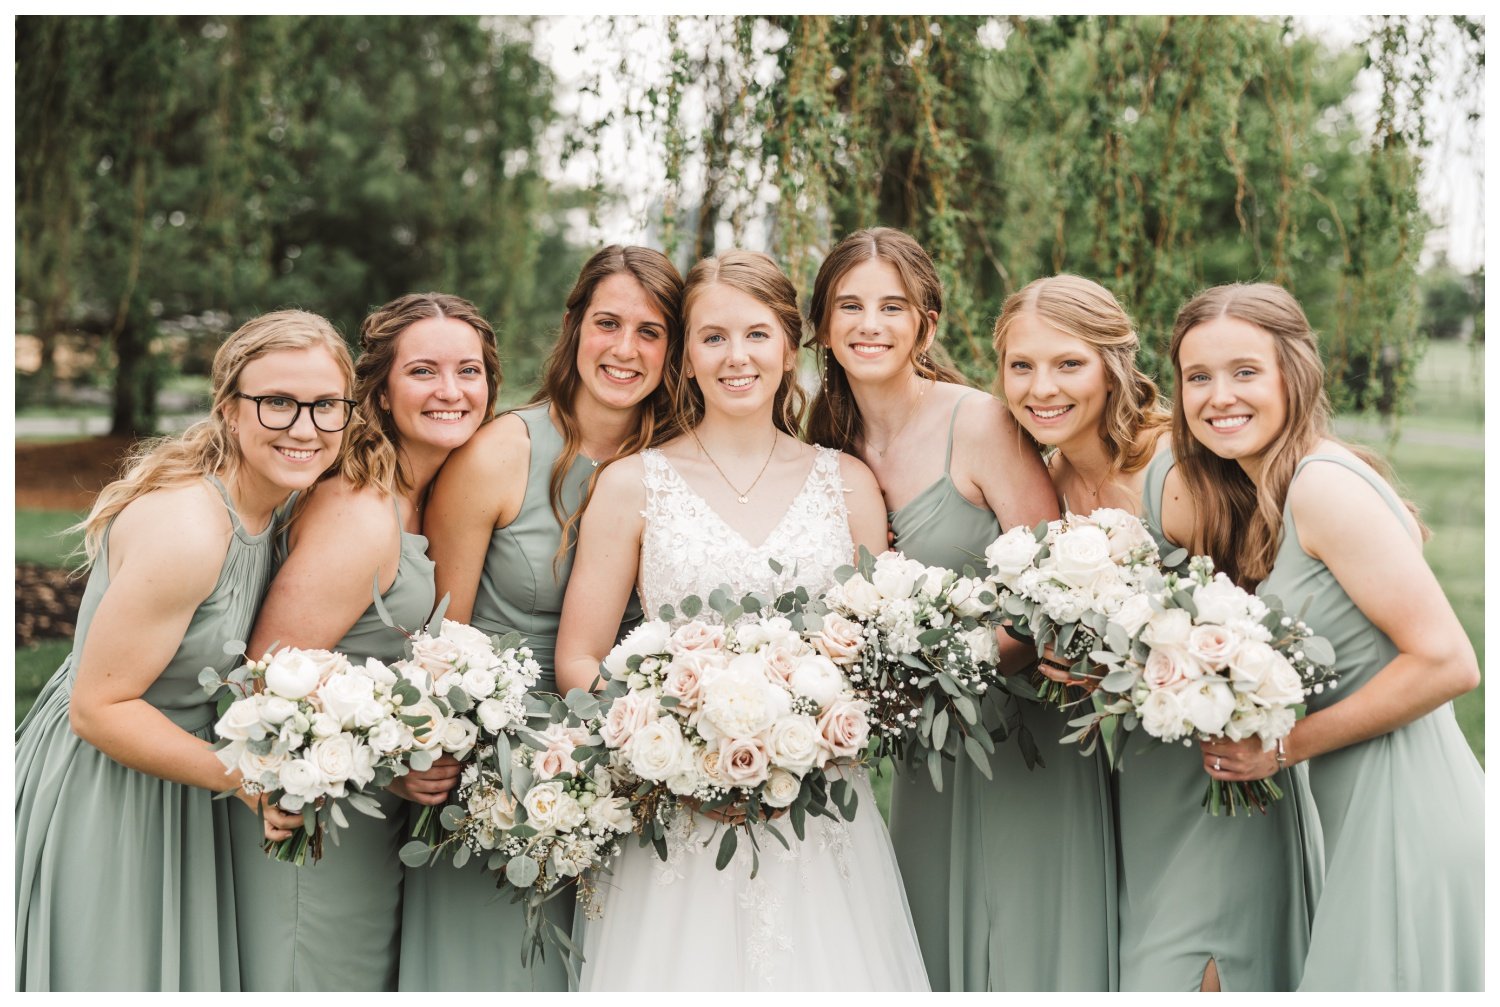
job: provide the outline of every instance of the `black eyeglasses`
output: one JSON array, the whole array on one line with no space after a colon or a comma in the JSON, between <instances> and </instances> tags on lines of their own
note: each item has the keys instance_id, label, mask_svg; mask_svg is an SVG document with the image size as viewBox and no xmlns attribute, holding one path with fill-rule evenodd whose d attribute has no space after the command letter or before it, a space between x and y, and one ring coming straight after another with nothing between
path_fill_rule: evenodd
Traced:
<instances>
[{"instance_id":1,"label":"black eyeglasses","mask_svg":"<svg viewBox=\"0 0 1500 1007\"><path fill-rule=\"evenodd\" d=\"M295 425L303 409L307 409L315 427L324 432L339 432L345 429L351 420L356 401L342 398L321 399L310 402L302 402L283 395L268 395L254 396L236 392L237 397L253 401L256 405L258 419L262 426L271 430L286 430Z\"/></svg>"}]
</instances>

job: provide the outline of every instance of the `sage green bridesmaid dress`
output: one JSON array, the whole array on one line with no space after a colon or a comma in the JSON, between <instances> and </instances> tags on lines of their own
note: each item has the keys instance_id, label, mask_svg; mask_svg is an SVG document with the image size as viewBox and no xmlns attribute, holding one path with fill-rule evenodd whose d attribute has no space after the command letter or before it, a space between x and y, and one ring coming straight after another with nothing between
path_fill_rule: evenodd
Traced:
<instances>
[{"instance_id":1,"label":"sage green bridesmaid dress","mask_svg":"<svg viewBox=\"0 0 1500 1007\"><path fill-rule=\"evenodd\" d=\"M407 802L384 789L375 794L386 817L379 820L349 809L349 828L340 831L337 845L326 842L322 859L299 866L270 859L259 846L263 832L259 817L239 801L230 813L242 988L248 991L395 991L399 956L403 873L398 851L408 837ZM397 575L381 599L396 625L413 633L425 625L434 605L433 562L426 556L427 538L402 530ZM333 648L358 665L371 657L388 664L405 656L406 637L384 624L373 603ZM392 500L397 526L401 530L400 512Z\"/></svg>"},{"instance_id":2,"label":"sage green bridesmaid dress","mask_svg":"<svg viewBox=\"0 0 1500 1007\"><path fill-rule=\"evenodd\" d=\"M1456 722L1450 703L1394 731L1311 759L1308 770L1323 829L1328 868L1299 989L1306 990L1476 991L1484 989L1484 774ZM1334 646L1340 680L1336 689L1309 697L1309 712L1326 709L1358 691L1399 653L1388 637L1365 617L1324 564L1302 551L1289 505L1283 513L1285 532L1271 572L1258 592L1281 599L1295 613L1305 605L1304 621ZM1363 464L1338 455L1311 455L1299 462L1297 473L1313 461L1341 465L1366 479L1398 516L1406 510L1388 485Z\"/></svg>"},{"instance_id":3,"label":"sage green bridesmaid dress","mask_svg":"<svg viewBox=\"0 0 1500 1007\"><path fill-rule=\"evenodd\" d=\"M1193 991L1199 989L1208 961L1215 961L1223 991L1290 991L1299 984L1323 870L1321 832L1304 765L1281 771L1275 777L1285 795L1265 815L1211 816L1199 804L1208 781L1198 745L1161 744L1138 730L1127 740L1116 773L1117 825L1120 856L1120 950L1122 991ZM1147 526L1161 542L1161 502L1165 479L1175 460L1164 450L1148 467L1143 501Z\"/></svg>"},{"instance_id":4,"label":"sage green bridesmaid dress","mask_svg":"<svg viewBox=\"0 0 1500 1007\"><path fill-rule=\"evenodd\" d=\"M234 991L239 988L234 892L230 880L229 801L215 801L212 791L169 781L126 768L71 732L68 709L78 664L93 617L109 586L108 535L92 568L81 603L73 651L44 687L18 731L15 752L16 990ZM244 528L222 483L209 476L229 511L234 531L214 589L193 614L178 650L142 698L176 725L203 740L211 740L216 707L197 681L206 666L226 675L238 662L223 649L226 641L247 639L268 583L271 564L271 529L253 535Z\"/></svg>"},{"instance_id":5,"label":"sage green bridesmaid dress","mask_svg":"<svg viewBox=\"0 0 1500 1007\"><path fill-rule=\"evenodd\" d=\"M521 961L525 911L488 877L479 858L456 870L449 862L406 870L400 975L401 990L530 990L553 993L568 989L568 974L560 954L552 946L529 969ZM472 624L490 634L522 633L543 671L534 691L555 692L554 658L557 631L573 556L570 550L554 568L554 560L562 530L550 506L549 487L552 465L565 446L544 402L515 411L526 425L531 442L523 505L513 522L493 531L471 617ZM580 454L566 475L561 502L569 514L581 503L595 464ZM567 932L571 929L575 899L566 893L548 902L548 917ZM639 618L638 605L632 600L627 620Z\"/></svg>"},{"instance_id":6,"label":"sage green bridesmaid dress","mask_svg":"<svg viewBox=\"0 0 1500 1007\"><path fill-rule=\"evenodd\" d=\"M992 781L965 758L945 767L943 791L935 790L926 770L898 772L892 787L890 830L933 991L1105 991L1117 988L1114 840L1108 766L1102 751L1086 759L1057 741L1067 733L1067 714L1004 696L1003 709L988 709L986 718L1024 724L1035 739L1045 765L1028 770L1014 737L1000 744L991 759ZM954 424L965 396L953 410L942 477L889 517L897 549L924 564L984 571L984 550L1002 531L993 513L963 498L950 476Z\"/></svg>"}]
</instances>

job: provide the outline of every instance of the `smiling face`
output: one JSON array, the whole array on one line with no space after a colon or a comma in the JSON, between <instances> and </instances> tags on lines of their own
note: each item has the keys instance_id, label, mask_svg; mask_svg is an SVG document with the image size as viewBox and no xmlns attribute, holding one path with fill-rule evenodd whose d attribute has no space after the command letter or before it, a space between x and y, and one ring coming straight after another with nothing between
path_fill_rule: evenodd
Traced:
<instances>
[{"instance_id":1,"label":"smiling face","mask_svg":"<svg viewBox=\"0 0 1500 1007\"><path fill-rule=\"evenodd\" d=\"M607 276L595 289L581 319L576 365L584 392L611 409L631 409L649 396L661 383L668 341L666 320L645 287L631 274L622 272Z\"/></svg>"},{"instance_id":2,"label":"smiling face","mask_svg":"<svg viewBox=\"0 0 1500 1007\"><path fill-rule=\"evenodd\" d=\"M1110 390L1110 383L1102 357L1089 343L1060 329L1031 312L1017 316L1006 331L1001 365L1004 395L1011 412L1022 426L1042 445L1064 445L1084 437L1098 437Z\"/></svg>"},{"instance_id":3,"label":"smiling face","mask_svg":"<svg viewBox=\"0 0 1500 1007\"><path fill-rule=\"evenodd\" d=\"M480 334L469 324L453 318L439 317L418 320L403 330L397 340L393 363L380 399L380 407L390 413L400 440L408 448L419 445L451 451L465 443L482 424L488 399L488 388Z\"/></svg>"},{"instance_id":4,"label":"smiling face","mask_svg":"<svg viewBox=\"0 0 1500 1007\"><path fill-rule=\"evenodd\" d=\"M1179 393L1188 428L1193 437L1221 458L1236 460L1253 477L1258 471L1265 451L1282 431L1287 421L1287 397L1272 336L1254 324L1222 315L1193 327L1183 335L1178 349Z\"/></svg>"},{"instance_id":5,"label":"smiling face","mask_svg":"<svg viewBox=\"0 0 1500 1007\"><path fill-rule=\"evenodd\" d=\"M937 318L936 311L924 313L912 302L896 267L883 259L873 257L849 269L837 283L828 312L826 335L827 345L852 382L881 382L904 376L931 341Z\"/></svg>"},{"instance_id":6,"label":"smiling face","mask_svg":"<svg viewBox=\"0 0 1500 1007\"><path fill-rule=\"evenodd\" d=\"M256 402L236 397L227 404L226 417L243 459L243 477L254 481L267 495L309 487L336 461L344 432L327 432L316 428L309 408L300 408L294 425L284 430L268 430L258 419ZM320 347L274 351L245 364L238 381L238 391L249 396L276 395L302 403L350 397L342 370L329 351Z\"/></svg>"},{"instance_id":7,"label":"smiling face","mask_svg":"<svg viewBox=\"0 0 1500 1007\"><path fill-rule=\"evenodd\" d=\"M715 282L706 286L694 295L686 322L686 376L696 381L703 397L706 412L721 411L738 417L772 409L777 391L786 375L795 365L795 348L770 306L729 284Z\"/></svg>"}]
</instances>

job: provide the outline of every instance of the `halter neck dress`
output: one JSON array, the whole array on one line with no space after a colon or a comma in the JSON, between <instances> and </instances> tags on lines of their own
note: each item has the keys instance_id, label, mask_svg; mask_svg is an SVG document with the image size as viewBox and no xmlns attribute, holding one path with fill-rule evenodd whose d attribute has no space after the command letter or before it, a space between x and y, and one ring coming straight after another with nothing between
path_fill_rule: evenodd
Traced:
<instances>
[{"instance_id":1,"label":"halter neck dress","mask_svg":"<svg viewBox=\"0 0 1500 1007\"><path fill-rule=\"evenodd\" d=\"M107 531L82 598L72 652L46 685L17 732L15 836L16 884L15 962L17 991L72 990L234 991L239 988L234 891L230 881L230 801L216 801L212 792L128 769L73 733L69 721L69 705L79 663L93 618L110 585ZM180 728L205 741L212 740L217 709L197 680L206 666L226 675L239 661L223 649L226 642L247 639L270 578L272 525L254 535L244 528L223 483L208 475L228 511L233 530L215 587L193 614L177 650L141 698Z\"/></svg>"},{"instance_id":2,"label":"halter neck dress","mask_svg":"<svg viewBox=\"0 0 1500 1007\"><path fill-rule=\"evenodd\" d=\"M1457 724L1449 703L1394 731L1314 758L1307 765L1323 828L1327 871L1300 986L1301 990L1475 991L1484 989L1484 773ZM1357 607L1324 563L1302 551L1289 502L1283 512L1283 536L1272 570L1257 592L1278 598L1297 613L1335 648L1339 686L1309 698L1309 713L1326 709L1351 697L1399 654L1395 646ZM1314 462L1339 465L1364 478L1399 517L1406 509L1385 481L1360 462L1330 454L1305 456L1293 477Z\"/></svg>"},{"instance_id":3,"label":"halter neck dress","mask_svg":"<svg viewBox=\"0 0 1500 1007\"><path fill-rule=\"evenodd\" d=\"M407 802L385 789L374 794L386 817L380 820L349 810L349 828L340 831L338 844L326 843L321 861L298 866L273 860L259 848L263 830L259 818L239 801L230 811L242 986L248 991L393 991L397 985L403 873L398 851L408 837ZM395 579L380 598L396 625L412 633L424 626L434 606L434 565L426 554L427 538L404 530L395 498L391 501L400 541ZM333 648L357 665L371 658L388 664L405 656L406 637L383 622L373 602ZM288 534L278 540L277 559L285 562Z\"/></svg>"},{"instance_id":4,"label":"halter neck dress","mask_svg":"<svg viewBox=\"0 0 1500 1007\"><path fill-rule=\"evenodd\" d=\"M987 779L965 758L944 766L944 790L936 792L925 769L897 773L892 786L891 833L933 989L959 991L1110 990L1117 987L1115 912L1115 854L1108 766L1101 751L1088 759L1056 740L1068 733L1066 714L1004 696L1001 710L989 703L986 720L1024 724L1036 741L1045 765L1028 770L1014 737L1000 743L990 761L994 779ZM993 512L964 498L951 478L953 435L962 405L978 392L961 397L951 416L942 477L889 516L897 550L925 564L984 573L984 550L1003 532Z\"/></svg>"}]
</instances>

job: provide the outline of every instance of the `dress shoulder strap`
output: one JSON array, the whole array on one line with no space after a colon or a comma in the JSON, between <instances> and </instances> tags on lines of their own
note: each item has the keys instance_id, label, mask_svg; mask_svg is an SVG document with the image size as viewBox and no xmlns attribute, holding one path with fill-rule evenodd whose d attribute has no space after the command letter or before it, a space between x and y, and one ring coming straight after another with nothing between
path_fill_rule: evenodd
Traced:
<instances>
[{"instance_id":1,"label":"dress shoulder strap","mask_svg":"<svg viewBox=\"0 0 1500 1007\"><path fill-rule=\"evenodd\" d=\"M1292 481L1296 479L1307 465L1312 462L1331 462L1355 473L1372 486L1396 515L1401 518L1408 513L1407 508L1390 486L1366 465L1357 462L1353 459L1334 454L1312 454L1301 459L1294 470ZM1284 508L1288 513L1290 509L1290 493Z\"/></svg>"},{"instance_id":2,"label":"dress shoulder strap","mask_svg":"<svg viewBox=\"0 0 1500 1007\"><path fill-rule=\"evenodd\" d=\"M213 473L207 473L205 477L216 489L220 495L236 531L243 534L248 534L239 517L232 498L227 488L217 475ZM271 524L275 525L274 516Z\"/></svg>"},{"instance_id":3,"label":"dress shoulder strap","mask_svg":"<svg viewBox=\"0 0 1500 1007\"><path fill-rule=\"evenodd\" d=\"M979 390L973 389L961 395L953 407L947 437L944 468L945 475L950 472L955 430L958 412L963 403L976 394L982 394Z\"/></svg>"}]
</instances>

